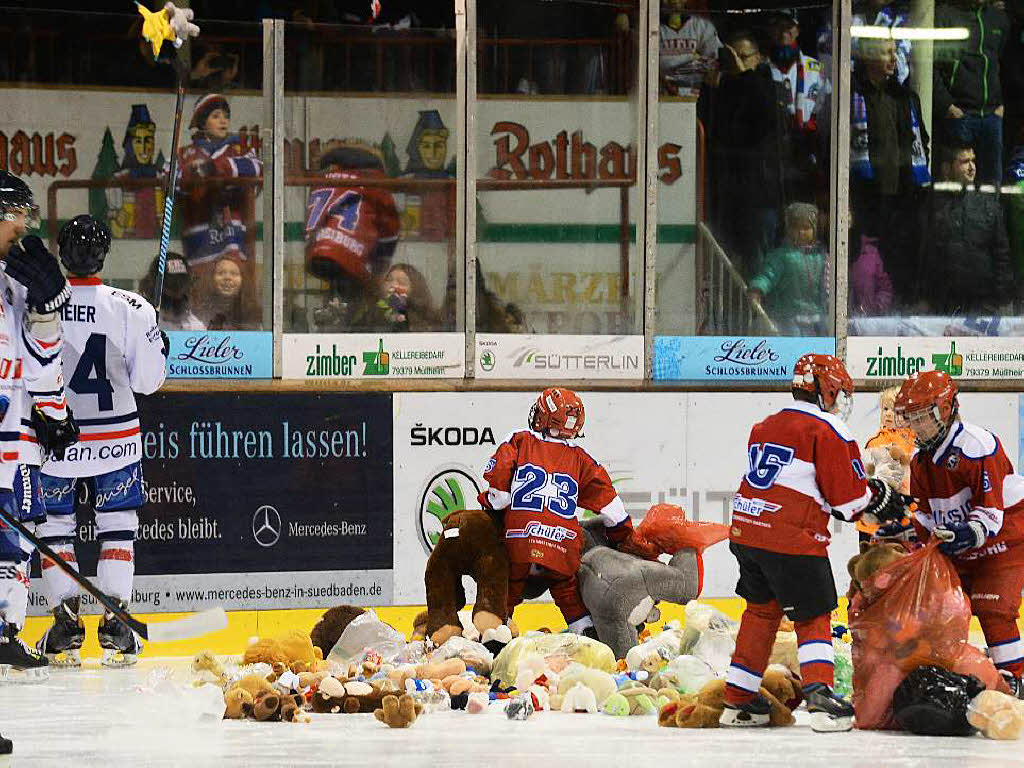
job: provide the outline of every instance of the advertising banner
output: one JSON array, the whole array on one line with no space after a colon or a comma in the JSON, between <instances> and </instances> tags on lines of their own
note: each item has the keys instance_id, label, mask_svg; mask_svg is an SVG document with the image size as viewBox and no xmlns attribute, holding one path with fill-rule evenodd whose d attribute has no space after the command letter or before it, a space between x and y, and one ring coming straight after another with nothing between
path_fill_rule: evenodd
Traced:
<instances>
[{"instance_id":1,"label":"advertising banner","mask_svg":"<svg viewBox=\"0 0 1024 768\"><path fill-rule=\"evenodd\" d=\"M655 336L653 376L654 380L771 381L789 381L792 377L792 366L801 355L808 353L835 354L835 339L830 337L813 337L803 338L781 337Z\"/></svg>"},{"instance_id":2,"label":"advertising banner","mask_svg":"<svg viewBox=\"0 0 1024 768\"><path fill-rule=\"evenodd\" d=\"M269 332L247 331L169 331L170 349L168 357L168 378L215 378L246 379L273 378L273 334Z\"/></svg>"},{"instance_id":3,"label":"advertising banner","mask_svg":"<svg viewBox=\"0 0 1024 768\"><path fill-rule=\"evenodd\" d=\"M322 607L339 603L384 604L392 603L392 451L391 396L387 394L205 393L201 396L174 393L140 399L145 503L135 548L137 571L133 608L139 611L191 611L218 605L230 609ZM79 561L84 572L94 575L98 550L93 514L81 504L78 528ZM44 614L48 607L35 579L30 601L33 614Z\"/></svg>"},{"instance_id":4,"label":"advertising banner","mask_svg":"<svg viewBox=\"0 0 1024 768\"><path fill-rule=\"evenodd\" d=\"M1019 379L1024 377L1024 340L1019 338L966 336L948 337L861 337L849 336L847 350L847 365L851 376L857 379L902 379L916 372L930 370L944 371L957 378L968 379Z\"/></svg>"},{"instance_id":5,"label":"advertising banner","mask_svg":"<svg viewBox=\"0 0 1024 768\"><path fill-rule=\"evenodd\" d=\"M644 377L644 336L515 335L478 333L477 338L477 378L520 379L639 379Z\"/></svg>"},{"instance_id":6,"label":"advertising banner","mask_svg":"<svg viewBox=\"0 0 1024 768\"><path fill-rule=\"evenodd\" d=\"M407 333L396 334L284 334L282 344L282 372L284 378L311 379L388 378L463 378L465 370L465 336L460 333Z\"/></svg>"}]
</instances>

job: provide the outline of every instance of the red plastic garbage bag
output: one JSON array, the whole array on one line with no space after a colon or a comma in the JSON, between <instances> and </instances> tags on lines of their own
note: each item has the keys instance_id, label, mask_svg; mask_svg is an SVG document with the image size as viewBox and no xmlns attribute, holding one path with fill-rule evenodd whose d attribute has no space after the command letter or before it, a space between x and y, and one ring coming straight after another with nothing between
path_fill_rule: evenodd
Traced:
<instances>
[{"instance_id":1,"label":"red plastic garbage bag","mask_svg":"<svg viewBox=\"0 0 1024 768\"><path fill-rule=\"evenodd\" d=\"M718 523L689 521L683 508L679 506L667 504L658 504L651 507L638 527L638 533L665 553L674 553L683 548L695 548L699 554L712 545L729 537L729 527Z\"/></svg>"},{"instance_id":2,"label":"red plastic garbage bag","mask_svg":"<svg viewBox=\"0 0 1024 768\"><path fill-rule=\"evenodd\" d=\"M662 552L671 554L686 548L694 548L697 552L698 580L698 597L702 590L704 573L703 551L717 542L727 539L729 535L729 527L722 524L687 520L685 510L679 506L667 504L658 504L651 507L637 528L638 534L654 545Z\"/></svg>"},{"instance_id":3,"label":"red plastic garbage bag","mask_svg":"<svg viewBox=\"0 0 1024 768\"><path fill-rule=\"evenodd\" d=\"M849 611L851 633L853 638L854 700L857 727L861 729L896 729L892 708L893 693L907 675L919 666L936 665L960 674L974 674L989 688L1004 688L992 661L968 642L971 606L952 564L937 548L937 542L933 542L877 571L861 585L861 590L851 600Z\"/></svg>"}]
</instances>

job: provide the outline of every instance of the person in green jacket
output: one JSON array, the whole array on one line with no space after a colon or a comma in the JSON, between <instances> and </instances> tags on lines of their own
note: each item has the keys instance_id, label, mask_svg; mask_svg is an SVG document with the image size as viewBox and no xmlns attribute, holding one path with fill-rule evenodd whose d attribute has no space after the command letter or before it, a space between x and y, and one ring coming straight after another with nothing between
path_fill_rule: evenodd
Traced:
<instances>
[{"instance_id":1,"label":"person in green jacket","mask_svg":"<svg viewBox=\"0 0 1024 768\"><path fill-rule=\"evenodd\" d=\"M817 208L812 204L799 202L788 205L785 211L785 244L767 253L762 271L749 282L748 292L752 301L763 304L783 335L802 336L817 336L826 332L827 276L827 260L823 245L817 239Z\"/></svg>"}]
</instances>

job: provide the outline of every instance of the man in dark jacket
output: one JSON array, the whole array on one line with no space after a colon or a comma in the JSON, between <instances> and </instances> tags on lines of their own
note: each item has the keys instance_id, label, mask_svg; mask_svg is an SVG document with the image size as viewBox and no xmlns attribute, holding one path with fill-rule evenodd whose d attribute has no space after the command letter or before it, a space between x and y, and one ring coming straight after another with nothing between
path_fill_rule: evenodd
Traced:
<instances>
[{"instance_id":1,"label":"man in dark jacket","mask_svg":"<svg viewBox=\"0 0 1024 768\"><path fill-rule=\"evenodd\" d=\"M979 191L973 187L976 174L974 148L961 144L944 149L941 166L944 178L960 186L952 190L933 190L925 230L922 276L925 282L921 292L928 300L932 311L946 315L996 314L1013 295L1013 275L1009 255L1009 245L1000 201L993 192Z\"/></svg>"},{"instance_id":2,"label":"man in dark jacket","mask_svg":"<svg viewBox=\"0 0 1024 768\"><path fill-rule=\"evenodd\" d=\"M1004 10L984 0L959 0L956 4L942 5L935 10L935 26L939 28L966 28L970 34L966 40L935 42L934 83L934 113L937 124L942 124L951 139L974 145L977 150L978 180L979 184L999 184L1002 177L1002 120L1004 112L1000 62L1009 34L1009 20Z\"/></svg>"},{"instance_id":3,"label":"man in dark jacket","mask_svg":"<svg viewBox=\"0 0 1024 768\"><path fill-rule=\"evenodd\" d=\"M880 239L882 260L891 278L897 299L906 304L914 298L917 273L916 253L919 234L914 224L919 218L922 188L931 181L928 169L929 138L921 117L919 96L896 80L896 57L894 40L865 40L859 46L857 66L852 74L850 186L851 204L863 233Z\"/></svg>"},{"instance_id":4,"label":"man in dark jacket","mask_svg":"<svg viewBox=\"0 0 1024 768\"><path fill-rule=\"evenodd\" d=\"M729 255L743 274L748 277L760 271L764 255L775 246L779 212L782 207L782 186L780 149L786 114L779 110L775 83L752 34L740 30L730 36L723 50L722 77L715 95L710 134L716 207L713 219L716 230Z\"/></svg>"}]
</instances>

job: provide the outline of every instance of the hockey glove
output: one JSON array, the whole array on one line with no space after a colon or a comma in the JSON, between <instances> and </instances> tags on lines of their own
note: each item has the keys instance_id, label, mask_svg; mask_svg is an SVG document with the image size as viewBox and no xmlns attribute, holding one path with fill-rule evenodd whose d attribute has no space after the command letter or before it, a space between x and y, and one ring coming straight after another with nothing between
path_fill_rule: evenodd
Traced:
<instances>
[{"instance_id":1,"label":"hockey glove","mask_svg":"<svg viewBox=\"0 0 1024 768\"><path fill-rule=\"evenodd\" d=\"M933 529L933 535L940 540L939 549L947 555L956 555L981 546L987 540L987 533L982 523L974 520L965 523L950 523Z\"/></svg>"},{"instance_id":2,"label":"hockey glove","mask_svg":"<svg viewBox=\"0 0 1024 768\"><path fill-rule=\"evenodd\" d=\"M166 333L162 330L160 330L160 335L162 343L162 354L166 359L169 355L170 347L170 343L169 338Z\"/></svg>"},{"instance_id":3,"label":"hockey glove","mask_svg":"<svg viewBox=\"0 0 1024 768\"><path fill-rule=\"evenodd\" d=\"M623 522L605 529L605 534L610 544L619 551L649 560L657 560L661 553L659 549L633 528L631 520L627 517Z\"/></svg>"},{"instance_id":4,"label":"hockey glove","mask_svg":"<svg viewBox=\"0 0 1024 768\"><path fill-rule=\"evenodd\" d=\"M864 509L862 513L864 521L874 524L883 524L900 520L904 515L902 500L902 495L893 491L885 482L876 478L871 478L866 482L871 492L871 498L868 504Z\"/></svg>"},{"instance_id":5,"label":"hockey glove","mask_svg":"<svg viewBox=\"0 0 1024 768\"><path fill-rule=\"evenodd\" d=\"M31 421L39 443L46 453L56 460L62 460L68 447L78 442L80 431L78 426L74 419L70 406L67 409L67 417L63 420L58 420L44 414L40 408L32 407Z\"/></svg>"},{"instance_id":6,"label":"hockey glove","mask_svg":"<svg viewBox=\"0 0 1024 768\"><path fill-rule=\"evenodd\" d=\"M12 246L6 258L6 271L9 276L27 288L29 309L37 313L51 313L57 311L70 299L71 291L58 262L37 236L30 236L23 239L21 245Z\"/></svg>"}]
</instances>

